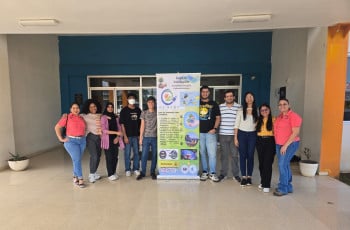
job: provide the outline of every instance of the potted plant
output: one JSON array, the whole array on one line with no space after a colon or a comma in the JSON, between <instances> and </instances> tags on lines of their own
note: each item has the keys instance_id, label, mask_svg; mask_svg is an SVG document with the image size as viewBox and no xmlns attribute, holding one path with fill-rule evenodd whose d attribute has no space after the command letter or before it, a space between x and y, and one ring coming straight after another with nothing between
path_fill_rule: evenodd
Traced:
<instances>
[{"instance_id":1,"label":"potted plant","mask_svg":"<svg viewBox=\"0 0 350 230\"><path fill-rule=\"evenodd\" d=\"M25 156L22 156L18 153L13 153L9 152L9 153L11 157L8 161L8 164L11 169L15 171L21 171L26 169L29 165L29 158Z\"/></svg>"},{"instance_id":2,"label":"potted plant","mask_svg":"<svg viewBox=\"0 0 350 230\"><path fill-rule=\"evenodd\" d=\"M301 174L304 176L312 177L315 176L316 173L318 168L318 162L311 160L310 161L311 155L311 151L310 149L305 147L303 152L305 156L308 159L304 160L301 160L299 163Z\"/></svg>"}]
</instances>

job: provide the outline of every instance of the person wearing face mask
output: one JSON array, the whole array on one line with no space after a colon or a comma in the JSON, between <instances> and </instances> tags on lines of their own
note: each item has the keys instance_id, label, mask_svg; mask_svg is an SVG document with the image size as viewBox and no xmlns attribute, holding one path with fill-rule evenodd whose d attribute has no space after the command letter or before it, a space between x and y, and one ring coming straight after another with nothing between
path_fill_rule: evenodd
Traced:
<instances>
[{"instance_id":1,"label":"person wearing face mask","mask_svg":"<svg viewBox=\"0 0 350 230\"><path fill-rule=\"evenodd\" d=\"M131 161L130 163L131 147L133 150L133 171L136 176L140 175L139 168L139 147L138 145L139 141L140 129L141 119L140 121L141 109L135 106L136 99L136 95L130 92L127 96L128 102L128 106L123 108L120 113L120 122L122 130L124 135L123 137L125 145L124 155L125 157L125 168L126 176L131 176Z\"/></svg>"}]
</instances>

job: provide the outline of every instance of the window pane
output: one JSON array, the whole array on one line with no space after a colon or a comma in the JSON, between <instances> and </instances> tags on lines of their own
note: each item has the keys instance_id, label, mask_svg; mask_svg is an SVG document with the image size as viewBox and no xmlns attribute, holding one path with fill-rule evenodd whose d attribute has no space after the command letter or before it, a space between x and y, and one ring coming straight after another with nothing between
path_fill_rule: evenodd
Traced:
<instances>
[{"instance_id":1,"label":"window pane","mask_svg":"<svg viewBox=\"0 0 350 230\"><path fill-rule=\"evenodd\" d=\"M225 94L224 94L226 90L229 90L227 89L215 89L215 99L213 99L217 102L216 103L220 104L224 103L224 98ZM237 102L238 89L231 89L230 87L230 90L233 90L235 94L235 102Z\"/></svg>"},{"instance_id":2,"label":"window pane","mask_svg":"<svg viewBox=\"0 0 350 230\"><path fill-rule=\"evenodd\" d=\"M137 76L137 78L133 78L129 77L131 78L90 78L90 87L127 87L140 86L140 80Z\"/></svg>"},{"instance_id":3,"label":"window pane","mask_svg":"<svg viewBox=\"0 0 350 230\"><path fill-rule=\"evenodd\" d=\"M104 109L105 108L107 103L110 102L114 103L114 91L112 90L92 90L91 93L91 98L97 100L101 105L102 113Z\"/></svg>"},{"instance_id":4,"label":"window pane","mask_svg":"<svg viewBox=\"0 0 350 230\"><path fill-rule=\"evenodd\" d=\"M350 84L348 83L346 84L347 88L345 93L345 97L344 114L344 121L350 121Z\"/></svg>"},{"instance_id":5,"label":"window pane","mask_svg":"<svg viewBox=\"0 0 350 230\"><path fill-rule=\"evenodd\" d=\"M156 78L154 77L149 77L145 78L146 77L142 78L142 85L144 86L148 86L152 87L156 86Z\"/></svg>"},{"instance_id":6,"label":"window pane","mask_svg":"<svg viewBox=\"0 0 350 230\"><path fill-rule=\"evenodd\" d=\"M139 91L137 90L117 90L117 103L116 101L117 107L117 114L119 114L122 108L127 106L128 104L127 99L127 95L130 93L132 93L136 95L136 101L135 106L138 107L139 107Z\"/></svg>"},{"instance_id":7,"label":"window pane","mask_svg":"<svg viewBox=\"0 0 350 230\"><path fill-rule=\"evenodd\" d=\"M153 97L157 98L157 93L156 88L151 88L153 89L143 89L142 92L143 104L141 109L144 110L148 109L147 106L147 99L149 96L153 96Z\"/></svg>"},{"instance_id":8,"label":"window pane","mask_svg":"<svg viewBox=\"0 0 350 230\"><path fill-rule=\"evenodd\" d=\"M226 85L233 86L239 86L240 84L240 76L223 76L217 77L219 76L213 77L203 77L202 75L201 80L201 85L207 85L211 87L214 86L222 86Z\"/></svg>"}]
</instances>

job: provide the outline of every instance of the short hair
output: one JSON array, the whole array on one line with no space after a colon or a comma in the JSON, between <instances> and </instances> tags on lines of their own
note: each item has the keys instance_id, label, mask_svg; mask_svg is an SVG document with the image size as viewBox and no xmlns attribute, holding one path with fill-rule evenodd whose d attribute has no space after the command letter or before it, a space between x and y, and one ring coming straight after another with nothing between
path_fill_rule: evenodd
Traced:
<instances>
[{"instance_id":1,"label":"short hair","mask_svg":"<svg viewBox=\"0 0 350 230\"><path fill-rule=\"evenodd\" d=\"M128 93L127 96L128 100L130 97L134 97L136 100L137 97L135 93Z\"/></svg>"},{"instance_id":2,"label":"short hair","mask_svg":"<svg viewBox=\"0 0 350 230\"><path fill-rule=\"evenodd\" d=\"M281 98L280 97L279 102L282 101L286 101L289 105L289 100L286 98Z\"/></svg>"},{"instance_id":3,"label":"short hair","mask_svg":"<svg viewBox=\"0 0 350 230\"><path fill-rule=\"evenodd\" d=\"M200 92L202 92L203 89L207 89L210 90L209 86L205 85L204 85L200 88Z\"/></svg>"},{"instance_id":4,"label":"short hair","mask_svg":"<svg viewBox=\"0 0 350 230\"><path fill-rule=\"evenodd\" d=\"M150 95L147 99L147 103L149 101L153 101L155 104L156 100L155 97L151 96Z\"/></svg>"},{"instance_id":5,"label":"short hair","mask_svg":"<svg viewBox=\"0 0 350 230\"><path fill-rule=\"evenodd\" d=\"M80 106L78 102L75 101L71 103L69 108L72 108L74 104L75 105L78 105L79 109L80 107Z\"/></svg>"},{"instance_id":6,"label":"short hair","mask_svg":"<svg viewBox=\"0 0 350 230\"><path fill-rule=\"evenodd\" d=\"M224 92L224 97L226 97L226 94L230 93L234 94L232 95L235 96L235 92L231 89L229 89Z\"/></svg>"}]
</instances>

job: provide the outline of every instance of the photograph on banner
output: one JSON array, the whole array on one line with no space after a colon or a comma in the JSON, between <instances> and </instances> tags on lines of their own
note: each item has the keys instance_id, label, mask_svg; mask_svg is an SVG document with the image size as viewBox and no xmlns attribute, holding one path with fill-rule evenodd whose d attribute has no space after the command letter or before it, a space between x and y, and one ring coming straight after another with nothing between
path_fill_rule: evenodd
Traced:
<instances>
[{"instance_id":1,"label":"photograph on banner","mask_svg":"<svg viewBox=\"0 0 350 230\"><path fill-rule=\"evenodd\" d=\"M200 73L177 73L175 74L157 74L157 107L158 153L158 159L159 179L198 179L199 161L199 102L200 96L199 92L200 86Z\"/></svg>"}]
</instances>

